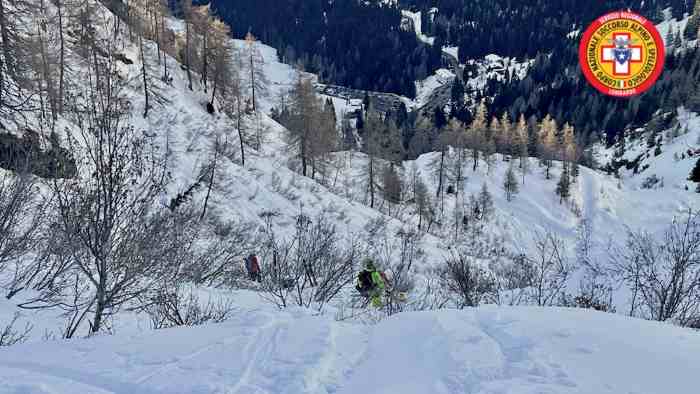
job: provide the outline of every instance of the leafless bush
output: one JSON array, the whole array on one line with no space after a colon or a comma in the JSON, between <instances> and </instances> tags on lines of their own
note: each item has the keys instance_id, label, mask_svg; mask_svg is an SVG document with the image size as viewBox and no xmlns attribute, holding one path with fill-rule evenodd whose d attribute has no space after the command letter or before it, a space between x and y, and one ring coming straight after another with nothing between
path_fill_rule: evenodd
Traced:
<instances>
[{"instance_id":1,"label":"leafless bush","mask_svg":"<svg viewBox=\"0 0 700 394\"><path fill-rule=\"evenodd\" d=\"M28 339L29 335L33 327L28 321L24 327L25 328L19 331L14 328L20 316L19 313L15 313L10 323L5 326L5 328L0 331L0 347L11 346L17 344L23 343Z\"/></svg>"},{"instance_id":2,"label":"leafless bush","mask_svg":"<svg viewBox=\"0 0 700 394\"><path fill-rule=\"evenodd\" d=\"M472 307L478 306L483 302L495 299L496 289L496 281L490 271L481 266L483 263L479 257L474 255L470 255L461 250L456 250L452 249L450 255L445 261L445 265L440 271L440 283L452 296L459 308Z\"/></svg>"},{"instance_id":3,"label":"leafless bush","mask_svg":"<svg viewBox=\"0 0 700 394\"><path fill-rule=\"evenodd\" d=\"M674 219L674 223L666 230L660 240L645 231L629 232L625 247L614 251L612 258L616 273L632 291L633 296L630 314L660 321L672 321L684 326L696 324L700 318L700 214L689 209L682 220Z\"/></svg>"},{"instance_id":4,"label":"leafless bush","mask_svg":"<svg viewBox=\"0 0 700 394\"><path fill-rule=\"evenodd\" d=\"M535 238L535 254L522 263L530 265L523 268L527 273L526 278L532 293L531 294L532 301L539 306L553 306L565 290L568 281L576 266L568 261L565 242L551 231L547 231L543 233L536 233Z\"/></svg>"},{"instance_id":5,"label":"leafless bush","mask_svg":"<svg viewBox=\"0 0 700 394\"><path fill-rule=\"evenodd\" d=\"M191 290L180 284L172 287L164 287L148 300L144 302L143 310L149 315L152 327L158 329L180 326L195 326L210 323L220 323L226 321L236 310L231 302L221 300L217 301L209 300L205 302L201 302L199 297Z\"/></svg>"},{"instance_id":6,"label":"leafless bush","mask_svg":"<svg viewBox=\"0 0 700 394\"><path fill-rule=\"evenodd\" d=\"M562 304L566 294L566 287L577 265L570 262L567 255L565 242L551 231L546 231L534 235L534 253L530 255L522 254L511 254L500 247L489 264L490 270L494 275L495 285L494 302L498 304L514 305L531 304L542 306L552 306Z\"/></svg>"},{"instance_id":7,"label":"leafless bush","mask_svg":"<svg viewBox=\"0 0 700 394\"><path fill-rule=\"evenodd\" d=\"M347 245L343 245L335 226L322 214L313 220L302 213L297 216L295 233L290 239L278 239L269 220L265 233L266 239L263 244L262 291L263 297L274 303L282 309L292 304L305 307L316 306L319 310L338 295L341 290L353 280L353 270L359 257L357 243L354 239L346 240Z\"/></svg>"},{"instance_id":8,"label":"leafless bush","mask_svg":"<svg viewBox=\"0 0 700 394\"><path fill-rule=\"evenodd\" d=\"M415 287L415 266L424 259L425 253L422 247L423 233L406 228L392 231L386 217L378 217L366 226L367 233L363 242L366 247L366 255L371 256L379 268L388 273L391 289L390 296L386 298L385 311L390 315L404 311L408 307L409 303L396 299L395 295L402 294L409 295Z\"/></svg>"},{"instance_id":9,"label":"leafless bush","mask_svg":"<svg viewBox=\"0 0 700 394\"><path fill-rule=\"evenodd\" d=\"M243 267L240 261L251 250L258 241L250 229L255 227L249 224L221 221L212 216L205 222L200 222L198 218L194 207L187 207L178 213L168 240L170 255L168 259L169 265L167 276L172 280L192 283L215 287L236 287L244 275Z\"/></svg>"},{"instance_id":10,"label":"leafless bush","mask_svg":"<svg viewBox=\"0 0 700 394\"><path fill-rule=\"evenodd\" d=\"M1 287L7 292L6 297L11 298L28 286L35 274L35 265L31 264L32 254L36 247L45 217L47 201L40 195L35 177L30 174L22 172L13 174L8 171L1 170L0 179L0 272L11 273L5 283L0 283Z\"/></svg>"},{"instance_id":11,"label":"leafless bush","mask_svg":"<svg viewBox=\"0 0 700 394\"><path fill-rule=\"evenodd\" d=\"M411 301L407 306L406 311L420 311L437 310L445 308L449 306L451 297L448 290L444 288L441 282L441 273L439 269L429 270L427 274L423 277L425 278L419 294L415 294Z\"/></svg>"}]
</instances>

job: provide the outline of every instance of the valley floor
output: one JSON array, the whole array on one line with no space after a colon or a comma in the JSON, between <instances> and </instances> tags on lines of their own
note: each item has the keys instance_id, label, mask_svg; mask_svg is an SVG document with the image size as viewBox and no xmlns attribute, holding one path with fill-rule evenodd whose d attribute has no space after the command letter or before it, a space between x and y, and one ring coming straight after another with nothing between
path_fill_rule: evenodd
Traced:
<instances>
[{"instance_id":1,"label":"valley floor","mask_svg":"<svg viewBox=\"0 0 700 394\"><path fill-rule=\"evenodd\" d=\"M590 393L641 394L692 393L697 387L697 373L700 362L700 334L694 331L616 315L575 309L485 307L461 311L450 310L401 314L372 325L335 321L326 316L312 316L301 310L278 312L259 310L243 312L224 324L58 342L26 344L4 349L0 354L0 393L100 393L154 394L159 393L312 393L316 394L395 393L405 394L446 393Z\"/></svg>"}]
</instances>

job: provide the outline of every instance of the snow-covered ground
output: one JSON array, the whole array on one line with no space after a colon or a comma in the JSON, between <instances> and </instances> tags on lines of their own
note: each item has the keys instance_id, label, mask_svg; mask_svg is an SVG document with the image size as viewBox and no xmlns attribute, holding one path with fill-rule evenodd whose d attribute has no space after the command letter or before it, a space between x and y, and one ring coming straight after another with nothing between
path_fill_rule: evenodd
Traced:
<instances>
[{"instance_id":1,"label":"snow-covered ground","mask_svg":"<svg viewBox=\"0 0 700 394\"><path fill-rule=\"evenodd\" d=\"M471 90L477 91L483 89L489 80L504 81L509 77L516 80L525 78L530 67L534 60L529 60L519 61L515 58L503 57L493 54L489 54L482 59L470 60L466 64L476 68L475 72L470 72L464 76L466 84Z\"/></svg>"},{"instance_id":2,"label":"snow-covered ground","mask_svg":"<svg viewBox=\"0 0 700 394\"><path fill-rule=\"evenodd\" d=\"M451 71L447 69L437 69L435 73L424 80L416 82L416 98L412 100L408 108L414 109L423 107L431 98L436 89L452 83L456 75Z\"/></svg>"},{"instance_id":3,"label":"snow-covered ground","mask_svg":"<svg viewBox=\"0 0 700 394\"><path fill-rule=\"evenodd\" d=\"M402 10L401 12L404 17L409 19L412 23L414 28L415 33L419 40L429 45L433 45L435 39L434 37L430 37L426 35L422 32L422 25L421 12L413 12L406 10Z\"/></svg>"},{"instance_id":4,"label":"snow-covered ground","mask_svg":"<svg viewBox=\"0 0 700 394\"><path fill-rule=\"evenodd\" d=\"M372 326L334 321L324 316L311 316L303 311L276 312L243 310L226 323L203 327L170 329L133 335L119 335L72 341L21 345L0 351L0 392L23 394L97 394L118 393L145 394L168 393L345 394L368 393L378 394L535 393L578 394L628 393L647 394L691 393L697 382L697 366L700 362L700 334L686 329L604 313L571 309L503 308L486 307L462 311L448 310L397 315Z\"/></svg>"},{"instance_id":5,"label":"snow-covered ground","mask_svg":"<svg viewBox=\"0 0 700 394\"><path fill-rule=\"evenodd\" d=\"M689 46L695 42L687 42L684 37L684 31L689 19L689 15L680 20L673 18L671 18L669 14L667 19L656 26L664 42L667 49L672 43L668 42L668 38L669 31L673 32L674 38L676 34L680 34L681 40ZM674 49L678 50L681 48L676 48Z\"/></svg>"}]
</instances>

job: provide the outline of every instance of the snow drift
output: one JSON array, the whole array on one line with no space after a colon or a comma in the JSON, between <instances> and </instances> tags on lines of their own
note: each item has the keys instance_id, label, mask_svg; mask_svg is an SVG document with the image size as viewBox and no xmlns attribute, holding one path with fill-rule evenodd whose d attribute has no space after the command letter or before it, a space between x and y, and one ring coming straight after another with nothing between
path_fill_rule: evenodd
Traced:
<instances>
[{"instance_id":1,"label":"snow drift","mask_svg":"<svg viewBox=\"0 0 700 394\"><path fill-rule=\"evenodd\" d=\"M397 315L373 326L337 322L324 317L310 316L302 311L271 313L261 311L242 313L227 323L205 327L171 329L134 336L122 335L73 341L14 346L0 352L0 393L120 393L141 394L164 393L309 393L317 394L384 393L418 394L433 393L628 393L646 394L690 393L696 382L700 351L700 335L690 330L609 314L574 309L504 308L487 307L461 311L448 310Z\"/></svg>"}]
</instances>

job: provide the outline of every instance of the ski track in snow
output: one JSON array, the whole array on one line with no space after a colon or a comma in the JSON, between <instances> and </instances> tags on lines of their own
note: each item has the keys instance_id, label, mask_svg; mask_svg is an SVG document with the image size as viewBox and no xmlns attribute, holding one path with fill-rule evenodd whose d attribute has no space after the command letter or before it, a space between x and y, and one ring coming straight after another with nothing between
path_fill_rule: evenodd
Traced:
<instances>
[{"instance_id":1,"label":"ski track in snow","mask_svg":"<svg viewBox=\"0 0 700 394\"><path fill-rule=\"evenodd\" d=\"M170 329L139 336L117 336L16 346L0 351L0 393L33 394L67 394L71 393L118 394L212 393L229 394L394 394L554 394L627 393L648 394L685 393L696 378L696 368L700 358L700 334L676 327L609 314L575 309L483 307L474 309L407 313L393 316L371 326L335 322L327 316L313 316L283 312L254 312L226 323L204 327Z\"/></svg>"}]
</instances>

